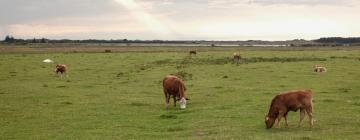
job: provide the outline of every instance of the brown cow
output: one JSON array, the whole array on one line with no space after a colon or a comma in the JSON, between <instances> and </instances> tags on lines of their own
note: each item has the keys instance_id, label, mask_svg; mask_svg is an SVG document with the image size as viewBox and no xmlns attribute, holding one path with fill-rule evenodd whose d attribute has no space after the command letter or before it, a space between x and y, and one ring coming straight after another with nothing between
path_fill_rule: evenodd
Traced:
<instances>
[{"instance_id":1,"label":"brown cow","mask_svg":"<svg viewBox=\"0 0 360 140\"><path fill-rule=\"evenodd\" d=\"M305 114L305 110L309 118L310 129L313 125L313 115L312 111L313 107L312 102L312 91L310 90L293 90L295 91L290 91L276 95L273 99L268 113L265 118L265 123L267 128L272 128L273 124L277 120L275 127L279 128L279 124L282 117L286 118L285 119L285 128L289 127L288 126L287 115L289 111L295 111L295 112L300 109L300 118L298 126L300 127L304 118Z\"/></svg>"},{"instance_id":2,"label":"brown cow","mask_svg":"<svg viewBox=\"0 0 360 140\"><path fill-rule=\"evenodd\" d=\"M314 72L323 73L321 72L326 72L327 70L325 67L317 65L315 65L314 70Z\"/></svg>"},{"instance_id":3,"label":"brown cow","mask_svg":"<svg viewBox=\"0 0 360 140\"><path fill-rule=\"evenodd\" d=\"M60 74L59 73L62 75L67 73L66 72L67 66L64 64L57 64L55 70L56 74Z\"/></svg>"},{"instance_id":4,"label":"brown cow","mask_svg":"<svg viewBox=\"0 0 360 140\"><path fill-rule=\"evenodd\" d=\"M196 55L197 54L197 50L190 50L189 53L191 55Z\"/></svg>"},{"instance_id":5,"label":"brown cow","mask_svg":"<svg viewBox=\"0 0 360 140\"><path fill-rule=\"evenodd\" d=\"M165 95L166 103L166 107L168 110L170 100L170 96L173 96L174 102L174 107L176 107L176 101L179 101L180 103L180 107L181 109L185 109L186 107L186 100L190 100L187 98L186 99L185 91L186 89L183 81L179 78L178 77L169 75L170 76L166 76L163 80L163 91Z\"/></svg>"},{"instance_id":6,"label":"brown cow","mask_svg":"<svg viewBox=\"0 0 360 140\"><path fill-rule=\"evenodd\" d=\"M237 52L233 53L233 60L237 62L237 64L238 64L241 58L240 54L238 53L240 52Z\"/></svg>"}]
</instances>

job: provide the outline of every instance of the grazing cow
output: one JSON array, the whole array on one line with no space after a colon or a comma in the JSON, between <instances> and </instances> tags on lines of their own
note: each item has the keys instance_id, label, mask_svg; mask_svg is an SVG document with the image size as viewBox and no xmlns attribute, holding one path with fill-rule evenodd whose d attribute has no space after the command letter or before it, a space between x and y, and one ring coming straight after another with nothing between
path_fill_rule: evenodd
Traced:
<instances>
[{"instance_id":1,"label":"grazing cow","mask_svg":"<svg viewBox=\"0 0 360 140\"><path fill-rule=\"evenodd\" d=\"M240 54L238 53L240 52L237 52L233 53L233 60L237 62L237 64L238 64L241 58Z\"/></svg>"},{"instance_id":2,"label":"grazing cow","mask_svg":"<svg viewBox=\"0 0 360 140\"><path fill-rule=\"evenodd\" d=\"M317 65L315 65L314 70L314 72L323 73L321 72L326 72L327 70L325 67Z\"/></svg>"},{"instance_id":3,"label":"grazing cow","mask_svg":"<svg viewBox=\"0 0 360 140\"><path fill-rule=\"evenodd\" d=\"M191 55L196 55L197 54L197 50L190 50L189 53Z\"/></svg>"},{"instance_id":4,"label":"grazing cow","mask_svg":"<svg viewBox=\"0 0 360 140\"><path fill-rule=\"evenodd\" d=\"M163 80L163 91L165 95L166 101L166 108L168 109L170 102L170 96L173 96L174 102L174 107L176 107L176 101L179 101L180 103L180 107L181 109L185 109L186 107L186 100L190 100L187 98L186 99L185 91L186 89L183 81L179 78L178 77L169 75L170 76L166 76Z\"/></svg>"},{"instance_id":5,"label":"grazing cow","mask_svg":"<svg viewBox=\"0 0 360 140\"><path fill-rule=\"evenodd\" d=\"M56 74L60 74L59 73L62 75L67 73L66 72L67 66L64 64L57 64L55 70Z\"/></svg>"},{"instance_id":6,"label":"grazing cow","mask_svg":"<svg viewBox=\"0 0 360 140\"><path fill-rule=\"evenodd\" d=\"M305 114L305 110L309 118L310 129L313 125L313 115L312 111L313 107L312 102L312 91L310 90L293 90L295 91L290 91L276 95L273 99L268 113L265 118L265 123L267 128L272 128L273 124L277 120L275 127L279 128L279 124L282 117L286 118L285 119L285 128L289 127L288 126L287 115L289 111L295 111L295 112L300 109L300 118L298 126L300 127L304 118Z\"/></svg>"}]
</instances>

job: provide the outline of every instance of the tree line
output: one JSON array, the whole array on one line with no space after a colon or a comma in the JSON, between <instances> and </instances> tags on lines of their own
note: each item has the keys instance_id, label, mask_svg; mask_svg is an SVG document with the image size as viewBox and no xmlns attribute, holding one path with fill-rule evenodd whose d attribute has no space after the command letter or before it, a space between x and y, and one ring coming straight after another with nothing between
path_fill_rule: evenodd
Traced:
<instances>
[{"instance_id":1,"label":"tree line","mask_svg":"<svg viewBox=\"0 0 360 140\"><path fill-rule=\"evenodd\" d=\"M327 43L342 44L349 44L360 43L360 37L351 37L347 38L337 37L330 37L326 38L321 38L313 41L320 43Z\"/></svg>"},{"instance_id":2,"label":"tree line","mask_svg":"<svg viewBox=\"0 0 360 140\"><path fill-rule=\"evenodd\" d=\"M38 38L28 39L19 39L15 38L12 36L7 35L3 41L3 42L8 43L196 43L193 41L175 41L169 40L171 41L165 40L137 40L119 39L102 40L98 39L90 39L80 40L62 39L59 40L55 39Z\"/></svg>"},{"instance_id":3,"label":"tree line","mask_svg":"<svg viewBox=\"0 0 360 140\"><path fill-rule=\"evenodd\" d=\"M347 38L337 37L330 37L322 38L314 40L300 40L278 41L266 41L258 40L236 41L216 41L194 40L183 41L179 40L139 40L117 39L112 39L108 40L94 39L76 40L66 39L58 39L60 40L54 39L41 38L25 39L21 39L15 38L12 36L7 35L3 41L1 42L10 43L30 44L39 43L84 43L89 44L116 43L132 43L159 44L163 43L166 44L188 44L211 43L231 43L248 44L246 43L255 44L290 44L289 46L325 46L331 45L334 46L339 46L352 44L353 45L359 45L360 43L360 37L351 37Z\"/></svg>"}]
</instances>

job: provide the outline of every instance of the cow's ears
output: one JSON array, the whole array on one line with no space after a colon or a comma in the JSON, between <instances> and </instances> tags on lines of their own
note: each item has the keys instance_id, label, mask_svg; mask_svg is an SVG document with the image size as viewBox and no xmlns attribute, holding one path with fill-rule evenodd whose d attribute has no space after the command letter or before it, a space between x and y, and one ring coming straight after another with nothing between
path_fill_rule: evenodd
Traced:
<instances>
[{"instance_id":1,"label":"cow's ears","mask_svg":"<svg viewBox=\"0 0 360 140\"><path fill-rule=\"evenodd\" d=\"M185 98L187 100L191 100L189 98Z\"/></svg>"}]
</instances>

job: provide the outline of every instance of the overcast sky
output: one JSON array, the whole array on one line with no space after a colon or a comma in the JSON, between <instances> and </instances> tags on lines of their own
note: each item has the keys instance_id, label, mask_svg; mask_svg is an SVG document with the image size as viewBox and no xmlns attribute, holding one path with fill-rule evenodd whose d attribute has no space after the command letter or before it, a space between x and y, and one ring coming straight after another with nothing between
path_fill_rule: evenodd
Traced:
<instances>
[{"instance_id":1,"label":"overcast sky","mask_svg":"<svg viewBox=\"0 0 360 140\"><path fill-rule=\"evenodd\" d=\"M347 37L360 36L360 0L0 0L0 38L4 38L7 35L11 35L17 38L41 38L62 39L66 38L71 39L151 39L182 40L243 40L256 39L269 40L306 39L314 39L322 37L338 36Z\"/></svg>"}]
</instances>

